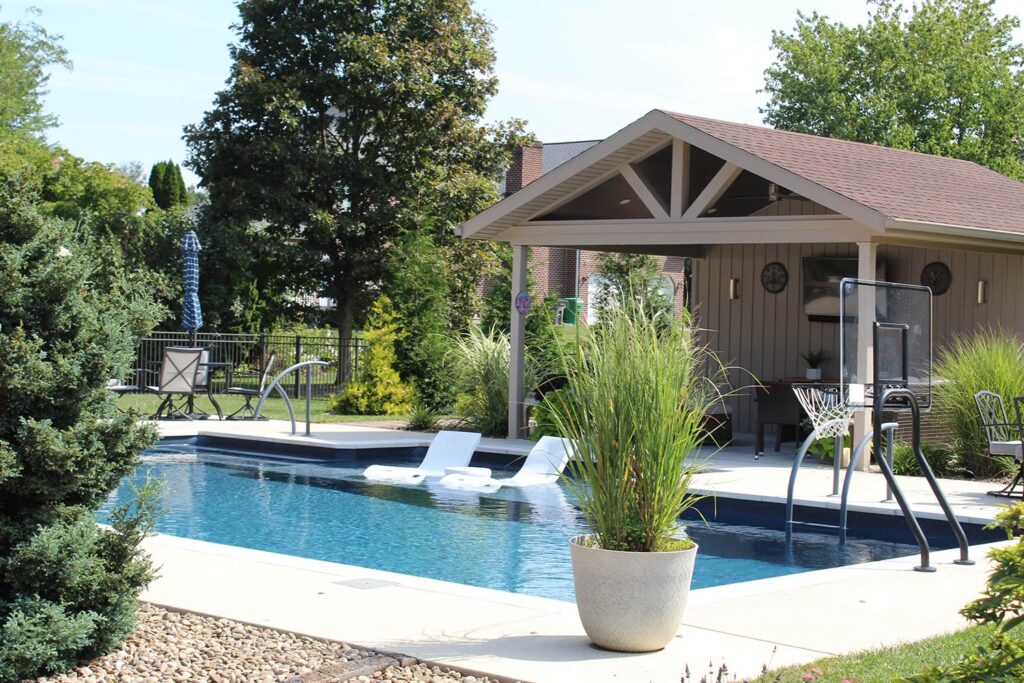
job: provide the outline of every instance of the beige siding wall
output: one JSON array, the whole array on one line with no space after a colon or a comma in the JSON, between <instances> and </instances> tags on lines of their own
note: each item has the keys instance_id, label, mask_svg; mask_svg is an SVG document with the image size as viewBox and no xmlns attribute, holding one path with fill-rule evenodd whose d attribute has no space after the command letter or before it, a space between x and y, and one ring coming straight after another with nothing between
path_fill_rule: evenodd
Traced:
<instances>
[{"instance_id":1,"label":"beige siding wall","mask_svg":"<svg viewBox=\"0 0 1024 683\"><path fill-rule=\"evenodd\" d=\"M825 349L830 357L824 368L824 377L838 377L838 323L809 322L803 311L802 257L811 256L856 257L857 244L732 245L710 247L705 259L696 263L695 290L700 326L707 331L710 346L719 353L724 363L735 367L728 372L732 386L739 391L730 401L735 431L750 433L754 430L755 410L751 389L738 389L749 386L757 379L762 381L803 376L806 366L799 354L810 349ZM881 246L878 253L886 265L886 280L918 284L922 267L932 261L941 261L950 266L954 282L947 293L933 298L935 350L953 334L996 325L1024 332L1024 256L903 247ZM780 294L767 294L759 282L763 265L773 261L783 262L789 273L789 286ZM979 305L976 300L978 279L989 282L988 303ZM729 278L740 279L740 297L732 302L728 299Z\"/></svg>"}]
</instances>

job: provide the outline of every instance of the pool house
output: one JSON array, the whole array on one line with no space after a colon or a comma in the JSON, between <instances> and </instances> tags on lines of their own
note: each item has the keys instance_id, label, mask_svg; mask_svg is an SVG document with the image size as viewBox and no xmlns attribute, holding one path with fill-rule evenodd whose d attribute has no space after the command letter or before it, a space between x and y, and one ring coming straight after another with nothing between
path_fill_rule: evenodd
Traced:
<instances>
[{"instance_id":1,"label":"pool house","mask_svg":"<svg viewBox=\"0 0 1024 683\"><path fill-rule=\"evenodd\" d=\"M933 290L933 324L936 354L951 337L989 326L1024 331L1024 185L973 162L655 110L540 176L459 227L462 238L504 241L513 246L512 354L509 403L509 437L524 436L523 402L530 388L523 385L524 315L513 299L526 288L531 249L639 253L689 260L688 299L709 343L731 370L732 388L798 380L807 368L800 353L824 351L823 379L838 377L838 280L844 276L928 285ZM733 432L752 435L758 423L753 389L741 389L726 401ZM855 443L866 430L868 417L860 413L855 420ZM578 292L586 286L578 265L572 276Z\"/></svg>"}]
</instances>

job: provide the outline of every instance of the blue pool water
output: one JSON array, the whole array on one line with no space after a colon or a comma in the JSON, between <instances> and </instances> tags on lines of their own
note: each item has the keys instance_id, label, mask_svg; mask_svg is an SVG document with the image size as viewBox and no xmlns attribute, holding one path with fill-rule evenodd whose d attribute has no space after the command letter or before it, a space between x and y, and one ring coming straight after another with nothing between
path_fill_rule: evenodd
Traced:
<instances>
[{"instance_id":1,"label":"blue pool water","mask_svg":"<svg viewBox=\"0 0 1024 683\"><path fill-rule=\"evenodd\" d=\"M150 476L164 481L164 513L156 527L165 534L558 599L573 600L572 578L567 540L587 530L569 492L561 484L486 494L446 489L432 482L414 488L368 483L359 473L375 460L327 460L209 449L188 444L165 443L147 452L142 465L113 495L99 517L103 522L110 506L130 501L134 487ZM871 540L852 539L842 548L833 536L802 534L788 551L781 532L755 527L691 521L686 529L701 547L692 587L701 588L915 553L917 547Z\"/></svg>"}]
</instances>

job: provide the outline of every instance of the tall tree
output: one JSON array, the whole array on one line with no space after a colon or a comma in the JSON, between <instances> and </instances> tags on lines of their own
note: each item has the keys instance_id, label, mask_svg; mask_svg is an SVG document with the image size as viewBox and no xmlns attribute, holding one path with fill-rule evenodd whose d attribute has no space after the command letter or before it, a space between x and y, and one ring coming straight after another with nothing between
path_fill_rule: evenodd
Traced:
<instances>
[{"instance_id":1,"label":"tall tree","mask_svg":"<svg viewBox=\"0 0 1024 683\"><path fill-rule=\"evenodd\" d=\"M42 100L49 77L48 70L53 65L71 67L66 51L59 43L59 36L53 36L34 23L14 22L2 22L0 26L0 132L16 131L38 136L57 122L53 115L44 112Z\"/></svg>"},{"instance_id":2,"label":"tall tree","mask_svg":"<svg viewBox=\"0 0 1024 683\"><path fill-rule=\"evenodd\" d=\"M165 191L166 184L165 177L167 169L166 162L160 161L153 165L149 176L148 185L152 193L154 201L160 208L167 208L168 200Z\"/></svg>"},{"instance_id":3,"label":"tall tree","mask_svg":"<svg viewBox=\"0 0 1024 683\"><path fill-rule=\"evenodd\" d=\"M775 127L971 160L1013 177L1024 179L1024 69L1024 48L1012 38L1020 20L1010 16L998 17L993 10L993 0L925 0L908 10L889 0L875 0L866 24L850 27L817 14L799 14L793 32L773 31L774 62L765 72L765 91L769 99L762 111L765 122Z\"/></svg>"},{"instance_id":4,"label":"tall tree","mask_svg":"<svg viewBox=\"0 0 1024 683\"><path fill-rule=\"evenodd\" d=\"M180 166L171 160L158 162L153 165L148 183L153 195L154 201L160 208L166 210L186 203L188 195L182 176Z\"/></svg>"},{"instance_id":5,"label":"tall tree","mask_svg":"<svg viewBox=\"0 0 1024 683\"><path fill-rule=\"evenodd\" d=\"M364 0L311 0L300 4L287 0L242 0L230 79L201 123L185 128L191 166L209 191L211 215L265 221L278 244L290 243L291 274L308 288L311 283L337 300L336 322L343 338L351 336L359 302L386 277L388 253L401 231L415 222L420 205L436 207L451 185L468 186L488 178L492 198L493 183L505 166L508 149L522 125L481 126L486 103L496 90L490 27L467 0Z\"/></svg>"}]
</instances>

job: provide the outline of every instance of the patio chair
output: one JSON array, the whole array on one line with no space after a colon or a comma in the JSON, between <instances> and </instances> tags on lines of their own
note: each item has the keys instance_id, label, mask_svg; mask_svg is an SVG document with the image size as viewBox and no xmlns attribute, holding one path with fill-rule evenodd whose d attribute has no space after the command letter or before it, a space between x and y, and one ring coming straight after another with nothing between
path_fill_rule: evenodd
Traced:
<instances>
[{"instance_id":1,"label":"patio chair","mask_svg":"<svg viewBox=\"0 0 1024 683\"><path fill-rule=\"evenodd\" d=\"M1016 413L1016 423L1011 423L1008 418L1002 398L998 393L983 390L976 393L974 398L978 411L981 424L985 433L989 452L991 456L1013 457L1018 465L1016 475L1009 485L997 491L989 491L988 495L1012 497L1015 493L1014 489L1021 484L1024 476L1024 427L1021 420L1021 399L1015 399ZM1024 498L1024 486L1020 492Z\"/></svg>"},{"instance_id":2,"label":"patio chair","mask_svg":"<svg viewBox=\"0 0 1024 683\"><path fill-rule=\"evenodd\" d=\"M780 382L771 382L756 388L757 416L756 420L755 459L760 457L765 451L765 427L770 424L776 427L774 450L779 453L783 440L793 440L797 449L800 442L800 426L803 417L800 404L791 389L791 384Z\"/></svg>"},{"instance_id":3,"label":"patio chair","mask_svg":"<svg viewBox=\"0 0 1024 683\"><path fill-rule=\"evenodd\" d=\"M194 394L205 393L210 400L216 411L219 419L223 419L223 413L218 403L214 399L211 385L212 375L210 363L211 352L209 347L202 347L199 364L197 369L194 390ZM189 398L188 407L188 412L191 417L198 413L205 419L209 414L205 411L195 406L194 395Z\"/></svg>"},{"instance_id":4,"label":"patio chair","mask_svg":"<svg viewBox=\"0 0 1024 683\"><path fill-rule=\"evenodd\" d=\"M194 399L197 385L196 381L204 349L189 347L173 347L169 346L164 348L159 374L158 385L145 387L147 391L165 397L153 417L181 417L185 419L192 419L191 415L173 402L176 395Z\"/></svg>"},{"instance_id":5,"label":"patio chair","mask_svg":"<svg viewBox=\"0 0 1024 683\"><path fill-rule=\"evenodd\" d=\"M438 478L445 476L447 467L467 467L482 437L479 433L440 431L433 439L422 462L419 467L403 467L379 465L372 465L363 472L364 477L371 480L390 483L419 484L429 477Z\"/></svg>"},{"instance_id":6,"label":"patio chair","mask_svg":"<svg viewBox=\"0 0 1024 683\"><path fill-rule=\"evenodd\" d=\"M459 473L448 474L440 480L440 484L451 488L468 489L480 491L493 491L503 487L523 488L555 483L569 461L571 449L567 440L559 437L544 436L532 448L518 472L510 478L498 479Z\"/></svg>"},{"instance_id":7,"label":"patio chair","mask_svg":"<svg viewBox=\"0 0 1024 683\"><path fill-rule=\"evenodd\" d=\"M140 393L145 391L145 385L142 378L143 374L151 371L140 368L131 369L132 380L126 381L119 378L113 378L107 381L106 387L118 397L131 393ZM127 412L118 406L117 411L123 414Z\"/></svg>"},{"instance_id":8,"label":"patio chair","mask_svg":"<svg viewBox=\"0 0 1024 683\"><path fill-rule=\"evenodd\" d=\"M259 398L263 394L276 362L276 351L272 351L264 364L262 372L259 377L259 382L257 388L238 386L230 386L225 390L224 394L242 396L246 399L244 405L234 412L228 415L226 419L236 419L236 416L241 415L240 419L244 419L255 416L255 409L250 402L255 398Z\"/></svg>"}]
</instances>

